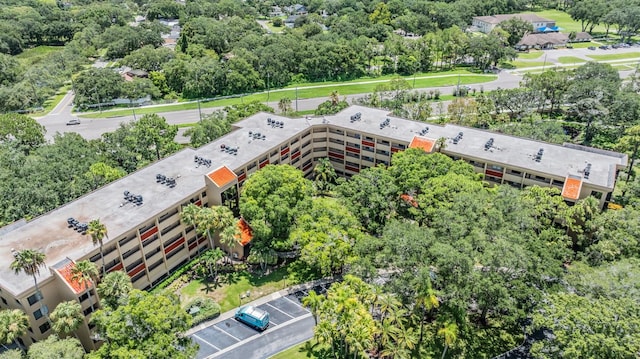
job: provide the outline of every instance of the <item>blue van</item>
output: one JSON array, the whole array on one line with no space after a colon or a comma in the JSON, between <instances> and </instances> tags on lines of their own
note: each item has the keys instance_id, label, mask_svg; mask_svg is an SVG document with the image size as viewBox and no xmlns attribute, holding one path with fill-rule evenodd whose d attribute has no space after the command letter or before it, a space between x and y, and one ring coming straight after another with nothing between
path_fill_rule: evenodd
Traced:
<instances>
[{"instance_id":1,"label":"blue van","mask_svg":"<svg viewBox=\"0 0 640 359\"><path fill-rule=\"evenodd\" d=\"M269 313L263 310L253 306L248 305L241 308L236 312L234 318L239 321L244 323L258 330L262 331L266 330L269 325L270 318Z\"/></svg>"}]
</instances>

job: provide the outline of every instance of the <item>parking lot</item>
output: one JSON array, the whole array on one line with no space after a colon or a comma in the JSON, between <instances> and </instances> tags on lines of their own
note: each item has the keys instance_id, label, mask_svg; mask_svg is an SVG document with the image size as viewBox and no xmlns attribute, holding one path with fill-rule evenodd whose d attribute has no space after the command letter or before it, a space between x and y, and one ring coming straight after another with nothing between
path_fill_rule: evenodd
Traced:
<instances>
[{"instance_id":1,"label":"parking lot","mask_svg":"<svg viewBox=\"0 0 640 359\"><path fill-rule=\"evenodd\" d=\"M267 311L270 315L270 322L267 330L260 332L244 324L237 321L232 317L221 321L197 331L189 336L200 346L196 359L252 357L251 358L265 357L276 353L296 343L310 338L313 334L313 320L311 314L301 303L302 298L308 293L305 289L294 293L279 297L256 305L260 309ZM320 286L312 288L320 293L326 292L326 286Z\"/></svg>"}]
</instances>

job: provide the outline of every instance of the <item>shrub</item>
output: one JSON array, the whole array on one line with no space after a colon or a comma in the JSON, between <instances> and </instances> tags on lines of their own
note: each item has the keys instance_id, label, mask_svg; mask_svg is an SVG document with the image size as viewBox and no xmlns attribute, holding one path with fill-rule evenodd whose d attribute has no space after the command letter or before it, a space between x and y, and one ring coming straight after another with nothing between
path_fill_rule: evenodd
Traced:
<instances>
[{"instance_id":1,"label":"shrub","mask_svg":"<svg viewBox=\"0 0 640 359\"><path fill-rule=\"evenodd\" d=\"M210 298L200 297L195 299L188 303L186 310L189 313L191 309L195 307L200 308L197 312L192 314L193 322L193 326L194 326L208 320L218 317L220 314L221 308L219 304Z\"/></svg>"}]
</instances>

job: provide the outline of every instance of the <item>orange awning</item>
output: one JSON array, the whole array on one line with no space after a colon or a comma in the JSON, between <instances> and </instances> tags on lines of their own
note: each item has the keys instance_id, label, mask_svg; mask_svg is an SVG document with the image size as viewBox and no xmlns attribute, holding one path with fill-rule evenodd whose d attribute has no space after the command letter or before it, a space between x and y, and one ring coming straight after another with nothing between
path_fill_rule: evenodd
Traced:
<instances>
[{"instance_id":1,"label":"orange awning","mask_svg":"<svg viewBox=\"0 0 640 359\"><path fill-rule=\"evenodd\" d=\"M219 187L223 187L237 178L236 174L227 167L223 166L219 168L208 174L208 177Z\"/></svg>"},{"instance_id":2,"label":"orange awning","mask_svg":"<svg viewBox=\"0 0 640 359\"><path fill-rule=\"evenodd\" d=\"M252 239L253 235L252 230L247 222L242 218L237 223L240 233L239 243L243 246L247 245Z\"/></svg>"},{"instance_id":3,"label":"orange awning","mask_svg":"<svg viewBox=\"0 0 640 359\"><path fill-rule=\"evenodd\" d=\"M75 262L69 261L63 268L56 269L60 275L71 288L75 294L79 294L85 291L85 283L80 283L82 282L72 280L72 271L75 266ZM87 281L86 285L91 289L91 283Z\"/></svg>"},{"instance_id":4,"label":"orange awning","mask_svg":"<svg viewBox=\"0 0 640 359\"><path fill-rule=\"evenodd\" d=\"M409 148L417 148L422 149L426 152L432 152L435 146L436 141L428 138L418 136L414 136L409 146Z\"/></svg>"},{"instance_id":5,"label":"orange awning","mask_svg":"<svg viewBox=\"0 0 640 359\"><path fill-rule=\"evenodd\" d=\"M578 177L571 176L566 177L562 192L562 196L566 199L573 200L577 200L580 195L582 183L582 179Z\"/></svg>"}]
</instances>

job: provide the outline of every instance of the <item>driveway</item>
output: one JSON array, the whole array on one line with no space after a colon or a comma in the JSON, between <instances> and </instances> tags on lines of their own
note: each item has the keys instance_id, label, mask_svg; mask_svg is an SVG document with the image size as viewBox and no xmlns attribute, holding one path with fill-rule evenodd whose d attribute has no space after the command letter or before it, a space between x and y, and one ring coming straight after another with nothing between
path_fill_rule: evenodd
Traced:
<instances>
[{"instance_id":1,"label":"driveway","mask_svg":"<svg viewBox=\"0 0 640 359\"><path fill-rule=\"evenodd\" d=\"M201 359L226 358L247 358L256 359L269 357L292 346L313 338L314 320L311 313L301 305L301 300L307 293L306 288L289 293L285 291L273 294L264 298L248 303L268 312L270 316L270 323L267 330L260 332L237 321L232 317L235 310L225 313L218 319L189 331L187 335L200 345L196 358ZM325 293L329 283L312 287L316 292Z\"/></svg>"}]
</instances>

